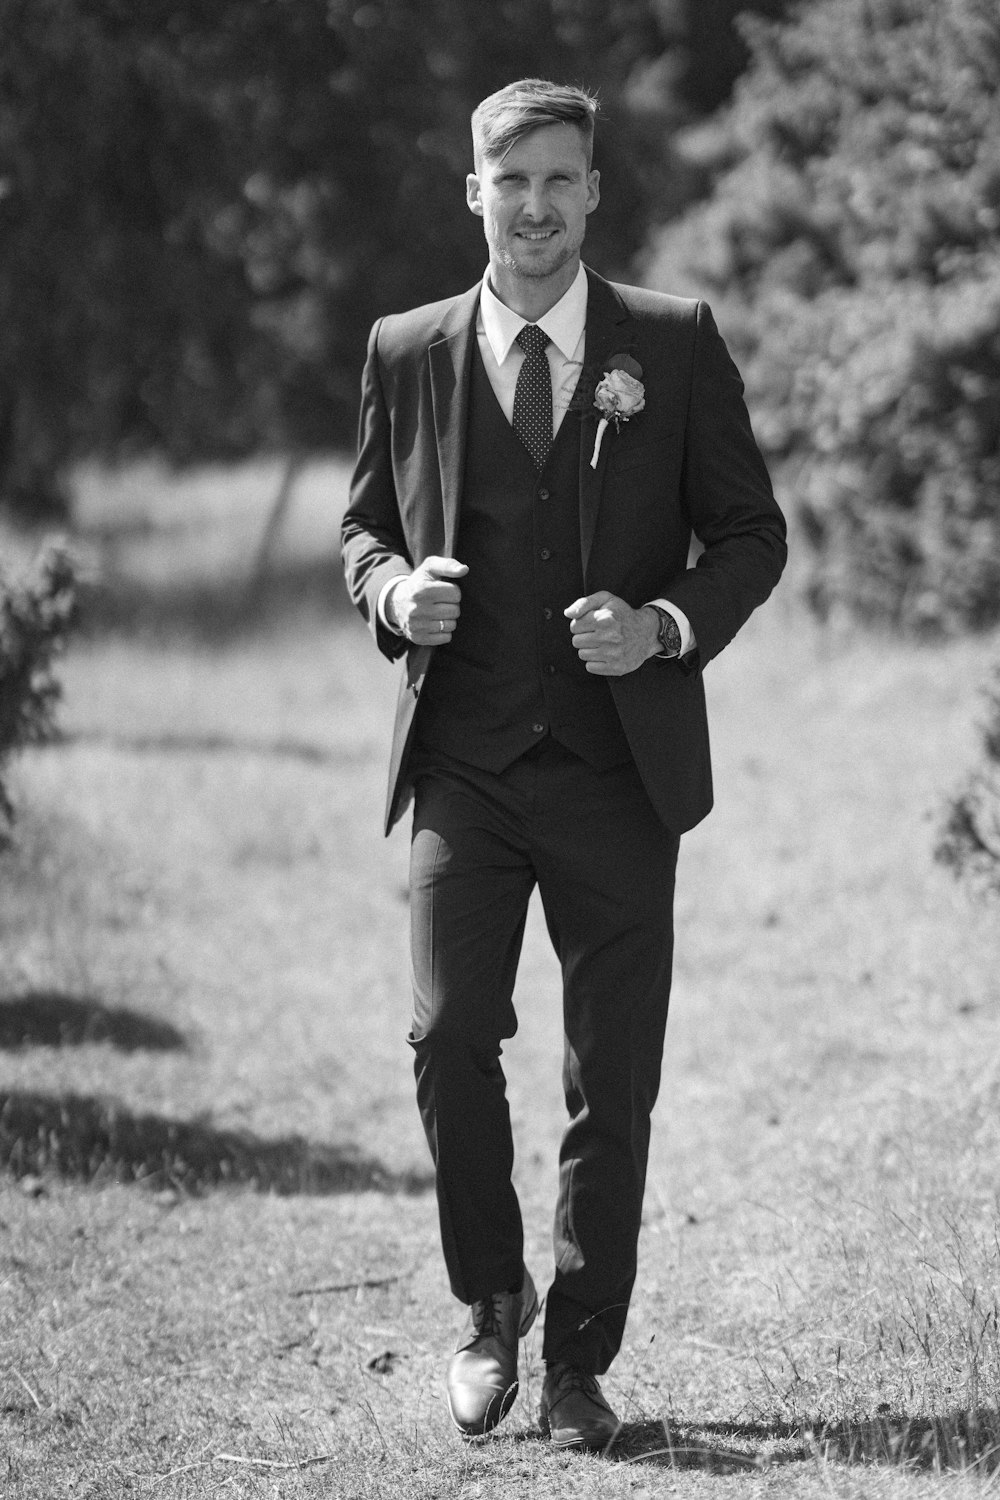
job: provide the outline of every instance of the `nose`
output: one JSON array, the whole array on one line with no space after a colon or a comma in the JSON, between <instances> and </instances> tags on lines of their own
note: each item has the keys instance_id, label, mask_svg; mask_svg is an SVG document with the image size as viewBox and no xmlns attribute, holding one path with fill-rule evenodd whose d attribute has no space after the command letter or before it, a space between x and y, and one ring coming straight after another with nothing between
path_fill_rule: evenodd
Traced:
<instances>
[{"instance_id":1,"label":"nose","mask_svg":"<svg viewBox=\"0 0 1000 1500\"><path fill-rule=\"evenodd\" d=\"M524 200L523 211L525 217L535 222L542 222L548 217L549 211L548 196L544 182L529 183Z\"/></svg>"}]
</instances>

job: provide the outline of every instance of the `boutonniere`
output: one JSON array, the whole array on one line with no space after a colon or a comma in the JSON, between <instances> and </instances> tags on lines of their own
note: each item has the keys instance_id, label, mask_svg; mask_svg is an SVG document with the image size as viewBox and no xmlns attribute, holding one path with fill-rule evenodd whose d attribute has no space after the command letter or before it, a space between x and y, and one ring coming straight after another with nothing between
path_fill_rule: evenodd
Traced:
<instances>
[{"instance_id":1,"label":"boutonniere","mask_svg":"<svg viewBox=\"0 0 1000 1500\"><path fill-rule=\"evenodd\" d=\"M613 423L617 434L622 424L643 410L645 405L645 391L641 380L642 366L628 354L622 353L610 356L603 363L603 373L594 390L593 406L600 414L591 463L591 468L596 469L604 435L609 423Z\"/></svg>"}]
</instances>

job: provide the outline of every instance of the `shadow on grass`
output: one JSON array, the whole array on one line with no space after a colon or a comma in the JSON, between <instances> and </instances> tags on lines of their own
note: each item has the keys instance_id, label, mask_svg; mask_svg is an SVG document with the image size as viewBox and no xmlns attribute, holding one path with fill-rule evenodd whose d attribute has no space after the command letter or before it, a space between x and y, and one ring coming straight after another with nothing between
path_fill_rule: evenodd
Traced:
<instances>
[{"instance_id":1,"label":"shadow on grass","mask_svg":"<svg viewBox=\"0 0 1000 1500\"><path fill-rule=\"evenodd\" d=\"M742 1423L666 1424L662 1422L626 1423L613 1453L620 1462L682 1468L695 1468L714 1473L733 1473L818 1458L850 1465L879 1464L937 1471L974 1469L984 1474L1000 1471L1000 1410L983 1408L973 1411L958 1411L935 1417L886 1416L835 1423Z\"/></svg>"},{"instance_id":2,"label":"shadow on grass","mask_svg":"<svg viewBox=\"0 0 1000 1500\"><path fill-rule=\"evenodd\" d=\"M433 1186L430 1175L411 1172L397 1173L351 1149L311 1143L299 1137L265 1141L249 1132L221 1130L206 1122L173 1120L155 1115L136 1115L114 1101L69 1095L57 1097L31 1092L0 1093L0 1165L18 1177L51 1173L82 1182L133 1182L155 1187L176 1187L192 1193L233 1185L280 1194L332 1195L367 1191L418 1194Z\"/></svg>"},{"instance_id":3,"label":"shadow on grass","mask_svg":"<svg viewBox=\"0 0 1000 1500\"><path fill-rule=\"evenodd\" d=\"M271 571L263 581L237 577L141 580L119 576L110 578L107 583L82 586L80 593L80 617L84 632L108 635L146 633L192 639L208 645L223 645L238 637L269 631L285 621L311 615L323 619L357 617L347 594L337 557L285 563Z\"/></svg>"},{"instance_id":4,"label":"shadow on grass","mask_svg":"<svg viewBox=\"0 0 1000 1500\"><path fill-rule=\"evenodd\" d=\"M647 1421L624 1424L611 1456L622 1463L670 1468L696 1469L713 1474L730 1474L804 1460L813 1456L814 1451L800 1428L781 1424L742 1427L736 1424L684 1424Z\"/></svg>"},{"instance_id":5,"label":"shadow on grass","mask_svg":"<svg viewBox=\"0 0 1000 1500\"><path fill-rule=\"evenodd\" d=\"M183 1034L164 1021L123 1009L110 1008L95 999L77 997L54 991L31 991L24 994L0 997L0 1050L12 1051L31 1046L71 1047L95 1043L109 1043L122 1052L183 1050L187 1045Z\"/></svg>"}]
</instances>

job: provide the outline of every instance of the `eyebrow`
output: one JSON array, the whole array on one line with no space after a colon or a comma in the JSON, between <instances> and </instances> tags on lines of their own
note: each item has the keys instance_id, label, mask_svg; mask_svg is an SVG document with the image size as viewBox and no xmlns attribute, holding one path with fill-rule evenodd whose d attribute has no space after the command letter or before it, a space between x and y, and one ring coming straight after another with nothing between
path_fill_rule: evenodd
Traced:
<instances>
[{"instance_id":1,"label":"eyebrow","mask_svg":"<svg viewBox=\"0 0 1000 1500\"><path fill-rule=\"evenodd\" d=\"M564 175L568 176L585 175L583 169L565 164L558 164L546 169L546 175ZM497 174L498 177L513 176L525 176L529 174L527 169L513 166L503 166Z\"/></svg>"}]
</instances>

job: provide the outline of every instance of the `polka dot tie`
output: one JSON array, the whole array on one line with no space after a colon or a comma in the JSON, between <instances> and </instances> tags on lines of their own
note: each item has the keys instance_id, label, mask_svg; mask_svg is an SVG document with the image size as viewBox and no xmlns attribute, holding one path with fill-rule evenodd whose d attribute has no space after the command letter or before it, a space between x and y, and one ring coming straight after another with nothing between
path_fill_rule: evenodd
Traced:
<instances>
[{"instance_id":1,"label":"polka dot tie","mask_svg":"<svg viewBox=\"0 0 1000 1500\"><path fill-rule=\"evenodd\" d=\"M553 439L552 386L550 367L545 351L550 339L537 325L526 324L515 339L525 354L516 382L512 424L515 432L530 454L537 470L543 469Z\"/></svg>"}]
</instances>

